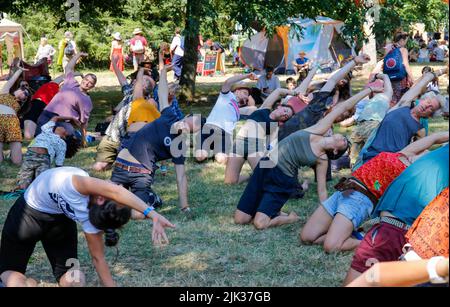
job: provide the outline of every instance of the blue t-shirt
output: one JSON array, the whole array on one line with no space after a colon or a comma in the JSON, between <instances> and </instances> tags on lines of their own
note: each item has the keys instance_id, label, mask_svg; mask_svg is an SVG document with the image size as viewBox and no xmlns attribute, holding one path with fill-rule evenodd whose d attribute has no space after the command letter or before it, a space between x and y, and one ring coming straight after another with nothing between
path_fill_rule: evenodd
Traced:
<instances>
[{"instance_id":1,"label":"blue t-shirt","mask_svg":"<svg viewBox=\"0 0 450 307\"><path fill-rule=\"evenodd\" d=\"M296 63L299 65L302 65L308 62L309 60L308 58L304 57L303 59L299 58L296 59Z\"/></svg>"},{"instance_id":2,"label":"blue t-shirt","mask_svg":"<svg viewBox=\"0 0 450 307\"><path fill-rule=\"evenodd\" d=\"M170 131L173 124L178 121L177 115L172 108L168 107L162 111L160 118L146 125L134 135L127 146L127 148L131 155L149 170L155 170L155 163L162 160L166 160L172 158L172 160L176 165L184 164L185 160L184 155L180 154L180 157L174 157L171 152L171 145L173 140L179 136L176 134L171 134Z\"/></svg>"},{"instance_id":3,"label":"blue t-shirt","mask_svg":"<svg viewBox=\"0 0 450 307\"><path fill-rule=\"evenodd\" d=\"M388 113L380 124L375 137L371 144L363 154L363 162L365 163L382 152L397 152L402 150L409 145L413 137L423 126L411 116L411 111L409 107L402 107Z\"/></svg>"},{"instance_id":4,"label":"blue t-shirt","mask_svg":"<svg viewBox=\"0 0 450 307\"><path fill-rule=\"evenodd\" d=\"M448 144L427 154L415 162L404 171L397 179L392 182L383 195L374 211L373 216L378 217L383 210L389 212L409 225L411 225L420 214L424 208L440 194L442 190L449 186L449 146Z\"/></svg>"}]
</instances>

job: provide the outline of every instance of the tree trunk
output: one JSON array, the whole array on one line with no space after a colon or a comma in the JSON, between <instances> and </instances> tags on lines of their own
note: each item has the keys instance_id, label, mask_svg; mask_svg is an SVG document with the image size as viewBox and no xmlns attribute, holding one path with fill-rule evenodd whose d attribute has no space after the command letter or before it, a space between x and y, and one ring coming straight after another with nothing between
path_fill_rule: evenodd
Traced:
<instances>
[{"instance_id":1,"label":"tree trunk","mask_svg":"<svg viewBox=\"0 0 450 307\"><path fill-rule=\"evenodd\" d=\"M197 47L199 42L198 37L199 36L200 20L202 9L202 0L188 0L186 7L186 23L184 32L185 40L185 52L183 62L183 67L180 82L181 87L180 102L190 102L194 100L195 96L195 86L197 62L198 61L197 54Z\"/></svg>"}]
</instances>

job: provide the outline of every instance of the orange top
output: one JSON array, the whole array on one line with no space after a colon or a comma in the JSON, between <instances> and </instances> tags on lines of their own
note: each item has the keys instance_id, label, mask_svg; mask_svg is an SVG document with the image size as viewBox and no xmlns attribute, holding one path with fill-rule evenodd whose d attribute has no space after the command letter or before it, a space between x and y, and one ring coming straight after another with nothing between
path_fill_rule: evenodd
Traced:
<instances>
[{"instance_id":1,"label":"orange top","mask_svg":"<svg viewBox=\"0 0 450 307\"><path fill-rule=\"evenodd\" d=\"M447 187L425 208L413 224L405 236L415 252L423 259L428 259L437 256L449 257L449 188Z\"/></svg>"},{"instance_id":2,"label":"orange top","mask_svg":"<svg viewBox=\"0 0 450 307\"><path fill-rule=\"evenodd\" d=\"M135 100L131 103L131 107L130 114L128 118L128 128L131 124L141 122L150 123L159 118L161 115L154 105L143 98L140 98Z\"/></svg>"}]
</instances>

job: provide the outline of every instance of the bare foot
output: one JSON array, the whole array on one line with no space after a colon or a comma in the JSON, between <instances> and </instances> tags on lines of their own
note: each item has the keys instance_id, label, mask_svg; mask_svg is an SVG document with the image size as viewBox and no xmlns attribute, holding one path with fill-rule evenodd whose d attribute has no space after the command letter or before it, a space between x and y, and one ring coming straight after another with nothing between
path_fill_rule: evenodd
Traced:
<instances>
[{"instance_id":1,"label":"bare foot","mask_svg":"<svg viewBox=\"0 0 450 307\"><path fill-rule=\"evenodd\" d=\"M309 188L309 181L307 180L305 180L302 185L302 188L305 193Z\"/></svg>"},{"instance_id":2,"label":"bare foot","mask_svg":"<svg viewBox=\"0 0 450 307\"><path fill-rule=\"evenodd\" d=\"M289 217L291 223L294 223L300 220L299 216L294 212L293 211L289 214L288 218Z\"/></svg>"}]
</instances>

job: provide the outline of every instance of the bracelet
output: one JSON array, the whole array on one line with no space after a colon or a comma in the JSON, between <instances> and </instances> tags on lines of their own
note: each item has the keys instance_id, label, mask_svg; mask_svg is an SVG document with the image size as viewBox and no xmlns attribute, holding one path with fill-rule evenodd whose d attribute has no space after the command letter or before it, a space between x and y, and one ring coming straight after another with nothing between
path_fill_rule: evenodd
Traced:
<instances>
[{"instance_id":1,"label":"bracelet","mask_svg":"<svg viewBox=\"0 0 450 307\"><path fill-rule=\"evenodd\" d=\"M448 282L448 276L446 277L442 277L437 274L436 269L437 263L441 260L445 259L444 257L440 256L436 257L432 257L427 263L427 264L426 268L429 275L430 282L434 284L437 283L444 283Z\"/></svg>"},{"instance_id":2,"label":"bracelet","mask_svg":"<svg viewBox=\"0 0 450 307\"><path fill-rule=\"evenodd\" d=\"M150 213L156 209L152 206L148 207L143 213L143 214L145 217L146 219Z\"/></svg>"}]
</instances>

